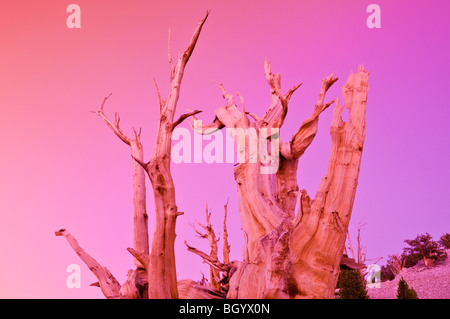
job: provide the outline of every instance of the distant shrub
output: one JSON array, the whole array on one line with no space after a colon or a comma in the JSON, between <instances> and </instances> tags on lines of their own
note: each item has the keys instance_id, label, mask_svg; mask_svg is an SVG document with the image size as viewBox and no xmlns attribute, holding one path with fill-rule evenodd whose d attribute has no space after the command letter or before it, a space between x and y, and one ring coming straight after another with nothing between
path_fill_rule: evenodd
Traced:
<instances>
[{"instance_id":1,"label":"distant shrub","mask_svg":"<svg viewBox=\"0 0 450 319\"><path fill-rule=\"evenodd\" d=\"M404 263L404 268L409 268L414 266L418 263L417 262L424 258L419 253L403 252L402 257L402 259Z\"/></svg>"},{"instance_id":2,"label":"distant shrub","mask_svg":"<svg viewBox=\"0 0 450 319\"><path fill-rule=\"evenodd\" d=\"M396 276L400 273L404 266L405 262L405 261L402 255L400 254L396 254L392 255L389 255L387 261L387 265L385 266L389 267L394 276Z\"/></svg>"},{"instance_id":3,"label":"distant shrub","mask_svg":"<svg viewBox=\"0 0 450 319\"><path fill-rule=\"evenodd\" d=\"M337 296L338 299L369 299L368 293L365 280L361 274L358 270L346 270L341 271L339 278L338 284L339 292Z\"/></svg>"},{"instance_id":4,"label":"distant shrub","mask_svg":"<svg viewBox=\"0 0 450 319\"><path fill-rule=\"evenodd\" d=\"M391 268L388 265L384 266L385 265L381 266L381 281L384 282L393 280L395 277L394 273L393 273Z\"/></svg>"},{"instance_id":5,"label":"distant shrub","mask_svg":"<svg viewBox=\"0 0 450 319\"><path fill-rule=\"evenodd\" d=\"M446 249L450 249L450 234L448 233L444 234L440 237L439 243Z\"/></svg>"},{"instance_id":6,"label":"distant shrub","mask_svg":"<svg viewBox=\"0 0 450 319\"><path fill-rule=\"evenodd\" d=\"M404 257L410 259L409 264L415 261L414 265L418 260L423 259L426 267L433 266L435 261L444 260L447 256L446 251L439 242L433 241L430 234L426 233L427 234L418 235L415 239L411 240L404 240L410 247L404 248Z\"/></svg>"},{"instance_id":7,"label":"distant shrub","mask_svg":"<svg viewBox=\"0 0 450 319\"><path fill-rule=\"evenodd\" d=\"M409 287L407 283L404 279L403 277L402 277L399 282L397 292L397 299L419 299L417 294L415 290L413 288L409 288Z\"/></svg>"}]
</instances>

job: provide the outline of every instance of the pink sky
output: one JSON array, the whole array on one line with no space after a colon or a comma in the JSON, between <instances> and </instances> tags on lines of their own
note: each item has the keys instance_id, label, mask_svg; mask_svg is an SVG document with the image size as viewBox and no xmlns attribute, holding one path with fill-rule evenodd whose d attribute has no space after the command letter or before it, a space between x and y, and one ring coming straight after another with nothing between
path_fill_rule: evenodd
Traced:
<instances>
[{"instance_id":1,"label":"pink sky","mask_svg":"<svg viewBox=\"0 0 450 319\"><path fill-rule=\"evenodd\" d=\"M131 134L133 127L141 127L146 159L151 155L158 118L156 99L152 78L157 80L163 95L168 94L167 29L172 31L172 53L184 50L199 19L210 9L211 13L186 69L177 114L196 108L204 110L198 117L206 122L212 120L215 109L223 104L216 84L222 82L230 93L240 92L244 96L247 110L262 115L269 105L269 90L262 70L265 57L272 63L272 72L281 73L283 88L305 82L291 100L290 107L281 135L286 141L312 112L320 87L320 80L335 71L340 79L328 93L328 100L337 97L349 73L362 62L370 72L366 139L358 188L350 228L354 239L357 222L366 223L361 234L370 259L398 252L406 245L402 241L428 231L436 240L442 233L450 232L449 199L450 110L446 95L450 82L450 45L448 39L450 3L445 1L348 1L298 1L223 1L75 0L81 8L81 29L67 29L66 22L68 1L21 1L3 1L0 7L0 251L0 298L103 298L100 289L88 286L96 280L64 240L53 235L55 230L66 227L88 252L123 282L134 263L126 248L132 246L132 199L130 150L89 110L95 110L107 94L114 93L104 109L108 115L120 112L122 129ZM233 259L241 259L242 236L238 217L236 188L231 164L203 164L172 164L178 208L186 214L178 219L176 247L178 278L200 279L209 269L199 258L186 251L183 241L205 250L208 244L197 238L189 224L196 219L203 221L206 202L213 211L212 221L220 231L224 204L230 197L228 227ZM322 114L318 136L300 161L299 184L313 197L326 168L330 149L329 129L332 111ZM366 8L372 2L381 6L381 29L368 29ZM66 287L67 264L81 265L81 289ZM152 195L149 191L148 210L152 229Z\"/></svg>"}]
</instances>

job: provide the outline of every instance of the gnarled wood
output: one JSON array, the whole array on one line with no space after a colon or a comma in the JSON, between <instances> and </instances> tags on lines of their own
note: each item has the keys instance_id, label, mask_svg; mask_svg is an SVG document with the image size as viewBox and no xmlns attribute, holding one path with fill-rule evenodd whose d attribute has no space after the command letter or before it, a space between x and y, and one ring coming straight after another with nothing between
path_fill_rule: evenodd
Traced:
<instances>
[{"instance_id":1,"label":"gnarled wood","mask_svg":"<svg viewBox=\"0 0 450 319\"><path fill-rule=\"evenodd\" d=\"M197 220L197 224L201 226L207 233L202 233L197 230L193 224L194 229L199 236L208 240L210 248L210 253L207 254L189 245L185 241L188 251L189 251L201 257L205 263L207 263L210 267L210 282L209 287L213 290L221 293L225 295L229 287L229 280L231 275L235 270L235 262L230 262L229 256L230 250L230 246L228 242L228 234L226 224L228 203L228 199L227 202L224 206L223 239L223 262L220 262L218 255L218 247L217 243L219 240L216 236L210 220L211 213L206 206L206 225L201 224Z\"/></svg>"},{"instance_id":2,"label":"gnarled wood","mask_svg":"<svg viewBox=\"0 0 450 319\"><path fill-rule=\"evenodd\" d=\"M331 75L323 80L318 100L313 113L300 127L290 142L280 142L279 154L280 158L278 169L275 174L261 174L260 168L264 165L258 159L257 163L248 161L237 166L234 171L238 189L240 216L245 239L244 252L244 261L240 263L230 280L230 286L227 298L332 298L336 282L355 195L365 134L365 111L368 87L368 74L361 65L356 73L350 75L342 92L351 117L346 124L341 117L343 106L337 103L331 127L332 147L327 172L321 183L316 197L312 201L304 189L299 193L297 178L298 160L312 142L317 132L319 115L334 102L325 102L326 91L338 80ZM264 117L252 116L254 123L248 120L245 110L241 113L234 103L232 96L221 88L227 104L217 110L214 122L206 127L246 128L253 127L258 129L266 127L279 128L282 124L287 113L289 99L298 86L293 87L284 95L281 89L281 78L279 74L272 74L270 64L265 61L265 72L271 91L271 103ZM201 127L194 130L202 135L206 131ZM273 136L269 142L274 143Z\"/></svg>"},{"instance_id":3,"label":"gnarled wood","mask_svg":"<svg viewBox=\"0 0 450 319\"><path fill-rule=\"evenodd\" d=\"M99 115L105 122L122 141L131 147L131 155L133 159L133 204L134 208L133 221L133 248L127 249L134 257L134 261L137 268L128 272L128 278L122 289L118 283L112 292L103 287L110 284L104 280L104 274L100 273L103 281L98 282L106 297L137 298L178 298L177 280L176 275L174 246L176 217L184 213L178 211L175 198L175 189L170 170L171 146L171 138L173 130L186 119L199 113L201 111L194 111L181 115L178 119L174 120L182 79L186 65L191 56L209 12L205 16L199 23L187 48L174 65L169 53L169 58L171 82L167 99L163 100L155 80L160 114L160 120L155 145L150 162L144 163L143 148L140 139L140 132L134 131L135 139L128 137L119 126L120 118L116 112L114 121L110 121L103 111L105 103L111 95L105 97L98 111L92 112ZM152 186L155 203L155 230L153 235L151 252L149 248L148 229L146 207L146 200L145 175L149 176ZM84 254L84 258L90 263L94 262ZM72 244L77 243L70 237L66 237Z\"/></svg>"},{"instance_id":4,"label":"gnarled wood","mask_svg":"<svg viewBox=\"0 0 450 319\"><path fill-rule=\"evenodd\" d=\"M66 229L61 229L55 232L55 236L61 236L65 237L67 241L76 253L80 258L97 278L98 280L98 285L101 289L106 298L113 299L120 298L121 294L120 293L121 286L119 283L106 267L103 267L80 246L77 241Z\"/></svg>"},{"instance_id":5,"label":"gnarled wood","mask_svg":"<svg viewBox=\"0 0 450 319\"><path fill-rule=\"evenodd\" d=\"M208 16L208 11L206 16L199 22L188 47L183 54L179 56L177 63L173 65L170 58L171 80L167 100L162 99L158 89L158 98L160 110L160 118L156 141L151 159L147 164L138 161L144 168L151 181L155 204L155 229L152 240L152 247L150 255L148 268L149 298L156 299L178 298L174 245L176 235L175 230L176 220L178 216L183 214L176 205L175 188L170 170L171 152L171 137L174 128L187 118L201 112L195 111L183 115L178 119L174 121L174 117L179 96L181 83L186 65L194 49L203 26Z\"/></svg>"},{"instance_id":6,"label":"gnarled wood","mask_svg":"<svg viewBox=\"0 0 450 319\"><path fill-rule=\"evenodd\" d=\"M223 263L225 264L229 264L230 262L230 258L229 256L231 248L228 241L228 232L226 224L227 217L228 211L228 198L227 201L225 205L224 206L224 211L223 230L223 236L222 234L223 242Z\"/></svg>"},{"instance_id":7,"label":"gnarled wood","mask_svg":"<svg viewBox=\"0 0 450 319\"><path fill-rule=\"evenodd\" d=\"M332 298L332 290L337 280L339 265L345 243L346 233L350 219L357 186L365 133L365 115L368 87L368 74L361 65L357 72L350 75L342 91L346 103L343 107L338 101L335 108L331 127L332 147L326 175L323 178L311 207L309 214L304 214L298 225L294 227L291 239L294 263L298 264L292 276L300 283L299 290L301 296L321 298ZM344 106L351 112L349 120L346 124L341 117Z\"/></svg>"},{"instance_id":8,"label":"gnarled wood","mask_svg":"<svg viewBox=\"0 0 450 319\"><path fill-rule=\"evenodd\" d=\"M211 224L211 213L209 209L208 211L208 207L206 204L205 216L206 214L206 225L205 225L197 221L195 222L204 229L206 233L202 233L196 229L195 225L192 226L200 238L204 238L208 240L210 249L209 257L214 260L218 260L218 247L217 242L220 240L216 236ZM219 289L218 281L220 280L220 272L212 266L210 268L210 279L211 287L215 289Z\"/></svg>"},{"instance_id":9,"label":"gnarled wood","mask_svg":"<svg viewBox=\"0 0 450 319\"><path fill-rule=\"evenodd\" d=\"M294 86L283 94L280 74L273 74L268 60L264 62L265 76L270 89L270 104L265 114L260 116L246 110L243 97L239 94L242 110L237 107L233 97L221 83L219 88L226 104L217 109L212 124L203 125L193 124L194 132L201 134L210 134L225 127L235 140L240 163L233 169L237 186L239 211L244 237L243 261L229 261L228 233L226 226L227 205L225 204L223 262L218 261L217 240L210 221L210 212L206 211L206 225L200 224L207 233L200 236L209 239L210 253L206 254L187 244L188 250L200 256L211 268L211 286L188 280L177 282L174 246L176 234L175 229L177 217L182 214L176 205L175 188L170 169L172 132L175 128L190 117L194 119L200 110L189 111L175 119L181 84L186 65L191 56L209 13L200 21L187 48L174 64L169 48L170 86L167 98L163 99L155 80L160 116L155 145L150 160L145 163L140 133L134 132L134 138L128 137L119 126L120 119L117 113L113 122L108 119L103 110L107 97L96 112L122 141L130 146L133 160L133 248L128 248L137 268L129 271L126 282L122 285L78 245L75 239L65 230L57 231L56 235L65 237L77 253L99 280L98 284L107 298L332 298L334 293L357 186L365 134L365 115L368 87L368 74L361 65L357 72L350 74L342 90L345 104L336 103L331 124L331 152L326 173L313 200L305 190L300 190L297 179L298 162L317 134L319 117L334 101L325 101L326 93L337 80L333 74L323 79L318 99L311 116L303 122L290 141L280 141L280 130L288 113L289 100L301 84ZM155 204L155 228L150 249L148 239L145 187L145 174L150 178ZM341 117L344 107L348 109L350 116L347 123Z\"/></svg>"},{"instance_id":10,"label":"gnarled wood","mask_svg":"<svg viewBox=\"0 0 450 319\"><path fill-rule=\"evenodd\" d=\"M116 112L114 122L110 121L104 112L104 104L111 95L105 97L97 113L113 131L124 143L130 146L132 156L135 160L132 161L133 187L133 246L135 250L141 254L148 255L149 251L148 224L148 216L146 210L146 197L145 174L143 167L137 161L143 161L144 156L143 149L140 139L141 129L138 134L135 129L134 132L135 138L133 139L127 136L121 129L119 125L120 118ZM135 260L136 267L142 266Z\"/></svg>"},{"instance_id":11,"label":"gnarled wood","mask_svg":"<svg viewBox=\"0 0 450 319\"><path fill-rule=\"evenodd\" d=\"M202 285L192 280L188 279L178 281L178 288L180 299L225 299L226 295L225 293L221 292L210 287Z\"/></svg>"}]
</instances>

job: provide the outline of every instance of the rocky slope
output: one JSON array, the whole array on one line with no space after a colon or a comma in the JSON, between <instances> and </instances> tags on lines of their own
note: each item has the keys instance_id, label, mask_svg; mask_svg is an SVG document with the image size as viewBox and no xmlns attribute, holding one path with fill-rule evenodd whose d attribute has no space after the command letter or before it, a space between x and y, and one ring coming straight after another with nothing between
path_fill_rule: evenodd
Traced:
<instances>
[{"instance_id":1,"label":"rocky slope","mask_svg":"<svg viewBox=\"0 0 450 319\"><path fill-rule=\"evenodd\" d=\"M381 283L381 288L369 288L368 292L371 299L395 299L397 293L398 283L401 277L405 279L409 287L412 287L417 292L419 299L450 299L450 254L449 254L449 258L442 262L436 264L436 266L431 268L426 268L422 261L413 267L401 270L403 271L393 280ZM450 250L446 251L450 253Z\"/></svg>"}]
</instances>

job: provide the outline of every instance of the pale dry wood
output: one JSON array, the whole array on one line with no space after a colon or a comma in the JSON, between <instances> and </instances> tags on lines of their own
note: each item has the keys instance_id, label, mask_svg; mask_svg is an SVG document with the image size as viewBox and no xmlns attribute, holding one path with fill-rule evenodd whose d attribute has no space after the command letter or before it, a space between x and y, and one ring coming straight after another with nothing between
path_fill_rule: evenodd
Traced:
<instances>
[{"instance_id":1,"label":"pale dry wood","mask_svg":"<svg viewBox=\"0 0 450 319\"><path fill-rule=\"evenodd\" d=\"M217 257L213 257L203 252L192 246L190 246L185 240L185 244L188 250L189 251L201 257L205 263L207 263L211 268L222 271L226 271L229 270L229 265L227 265L219 261Z\"/></svg>"},{"instance_id":2,"label":"pale dry wood","mask_svg":"<svg viewBox=\"0 0 450 319\"><path fill-rule=\"evenodd\" d=\"M173 129L188 117L193 116L200 111L195 111L182 115L178 120L174 121L174 117L179 96L181 83L186 65L191 56L197 42L203 26L209 14L209 10L203 19L199 21L187 49L178 58L174 66L170 56L169 61L171 68L171 78L168 96L166 100L162 99L158 90L158 101L160 105L160 120L152 156L149 162L144 164L143 161L138 161L144 168L151 181L155 204L155 228L152 240L152 244L148 267L149 298L156 299L167 299L178 298L177 279L175 265L175 259L174 244L176 235L175 230L176 220L178 216L183 214L176 205L175 188L170 170L171 152L171 138Z\"/></svg>"},{"instance_id":3,"label":"pale dry wood","mask_svg":"<svg viewBox=\"0 0 450 319\"><path fill-rule=\"evenodd\" d=\"M138 133L134 128L134 139L127 136L121 129L119 125L120 118L116 112L115 115L115 121L111 122L105 114L104 111L104 107L105 103L111 95L105 97L97 113L121 140L131 148L131 154L134 159L132 162L133 188L133 248L141 254L148 255L149 251L148 222L148 216L146 210L146 198L145 171L138 161L143 161L144 156L142 143L140 139L141 131L140 129ZM135 259L134 261L137 267L141 266Z\"/></svg>"},{"instance_id":4,"label":"pale dry wood","mask_svg":"<svg viewBox=\"0 0 450 319\"><path fill-rule=\"evenodd\" d=\"M174 245L176 235L175 230L176 218L184 213L177 210L175 194L175 187L170 170L171 152L171 137L174 128L188 118L201 111L194 111L184 114L174 121L174 117L179 96L180 88L186 64L191 56L209 12L207 12L204 18L200 20L188 47L183 54L178 57L177 63L173 64L171 56L169 54L169 62L171 70L171 78L168 97L163 100L155 80L160 112L160 119L154 149L150 160L146 163L140 158L133 157L138 164L144 168L151 182L155 204L155 228L152 240L151 250L146 267L149 285L148 297L152 299L167 299L178 298L177 278L176 274Z\"/></svg>"},{"instance_id":5,"label":"pale dry wood","mask_svg":"<svg viewBox=\"0 0 450 319\"><path fill-rule=\"evenodd\" d=\"M104 98L98 111L92 112L98 114L98 116L104 120L104 121L113 131L125 144L130 145L130 143L131 139L122 131L119 125L120 121L120 116L116 113L115 114L115 118L114 122L111 122L105 114L104 111L104 106L107 100L111 97L112 93L106 97Z\"/></svg>"},{"instance_id":6,"label":"pale dry wood","mask_svg":"<svg viewBox=\"0 0 450 319\"><path fill-rule=\"evenodd\" d=\"M188 279L178 281L178 287L179 295L180 299L225 299L226 294L220 291L214 289L208 286L202 285L192 280Z\"/></svg>"},{"instance_id":7,"label":"pale dry wood","mask_svg":"<svg viewBox=\"0 0 450 319\"><path fill-rule=\"evenodd\" d=\"M356 242L357 240L356 252L354 251L350 235L347 229L347 236L346 238L348 242L348 248L350 252L352 257L358 265L364 265L359 268L360 272L363 277L367 274L368 269L366 264L369 260L367 257L367 250L366 246L362 245L361 236L361 229L365 224L358 223L357 229L357 233ZM372 261L371 264L377 264L383 257L377 257L379 258L370 259ZM344 246L344 253L347 254L347 250Z\"/></svg>"},{"instance_id":8,"label":"pale dry wood","mask_svg":"<svg viewBox=\"0 0 450 319\"><path fill-rule=\"evenodd\" d=\"M403 259L401 254L394 254L388 256L389 263L387 265L396 278L400 272L401 272L404 267L405 263L405 259L404 258Z\"/></svg>"},{"instance_id":9,"label":"pale dry wood","mask_svg":"<svg viewBox=\"0 0 450 319\"><path fill-rule=\"evenodd\" d=\"M149 255L140 253L132 248L127 248L127 252L128 250L132 256L139 262L139 266L144 269L147 270L147 269L149 265Z\"/></svg>"},{"instance_id":10,"label":"pale dry wood","mask_svg":"<svg viewBox=\"0 0 450 319\"><path fill-rule=\"evenodd\" d=\"M358 263L352 258L346 257L348 256L343 255L340 262L340 267L346 267L350 269L356 270L360 270L361 272L365 267L366 269L366 265Z\"/></svg>"},{"instance_id":11,"label":"pale dry wood","mask_svg":"<svg viewBox=\"0 0 450 319\"><path fill-rule=\"evenodd\" d=\"M199 110L194 110L196 111L193 111L186 113L182 115L174 122L172 126L172 130L177 126L183 122L184 120L201 112L203 112Z\"/></svg>"},{"instance_id":12,"label":"pale dry wood","mask_svg":"<svg viewBox=\"0 0 450 319\"><path fill-rule=\"evenodd\" d=\"M356 262L363 264L366 262L367 254L367 252L365 246L362 246L361 241L361 229L365 224L364 225L358 224L357 229L357 249L355 254L355 251L354 251L350 235L347 229L347 238L349 246L348 247L352 257Z\"/></svg>"},{"instance_id":13,"label":"pale dry wood","mask_svg":"<svg viewBox=\"0 0 450 319\"><path fill-rule=\"evenodd\" d=\"M197 110L183 114L174 120L185 67L191 56L209 12L199 23L187 48L174 64L170 51L170 35L169 42L170 87L168 97L163 100L155 80L160 117L155 146L149 163L144 162L140 134L135 131L135 139L127 137L119 126L120 118L117 113L112 123L103 112L106 97L97 113L121 140L131 147L133 160L134 214L133 247L127 250L133 255L137 269L129 271L127 281L121 287L110 273L82 250L71 236L66 236L74 249L80 251L80 256L99 278L99 285L106 296L112 298L211 298L218 297L237 298L332 298L336 283L355 196L365 135L365 115L369 75L362 66L350 75L342 91L346 105L335 104L331 129L332 146L327 170L313 201L305 190L299 190L297 172L299 159L312 142L317 132L319 116L335 101L325 102L326 93L337 80L333 74L323 80L318 100L311 117L305 120L289 142L279 141L279 131L287 115L290 99L300 85L295 85L283 94L280 74L273 74L268 60L264 61L264 71L270 90L270 105L262 118L246 110L242 96L238 93L243 111L236 106L233 96L220 83L219 88L226 104L217 109L212 123L204 125L192 125L198 134L210 134L219 129L256 129L257 135L248 138L262 138L267 141L270 152L279 152L276 173L261 174L261 169L268 166L259 159L252 161L250 149L243 147L237 151L245 154L245 161L234 168L234 175L237 183L239 211L245 241L242 262L229 261L229 248L226 224L227 205L225 205L223 263L218 260L217 246L207 210L207 225L202 225L212 248L209 255L187 244L188 250L200 256L212 268L212 283L217 289L188 281L177 282L174 247L176 218L182 214L176 204L174 184L170 170L171 138L173 130L187 118L196 119ZM144 170L150 179L155 203L155 228L150 252L148 245L148 232L146 227ZM344 106L349 110L350 117L347 123L341 117ZM264 128L274 128L276 133L262 133ZM280 150L271 147L280 142ZM62 229L57 235L66 235ZM222 274L220 281L217 272Z\"/></svg>"},{"instance_id":14,"label":"pale dry wood","mask_svg":"<svg viewBox=\"0 0 450 319\"><path fill-rule=\"evenodd\" d=\"M223 236L222 234L223 242L223 263L225 264L229 264L230 262L230 258L229 256L231 248L228 241L228 232L226 224L227 217L228 211L228 198L227 201L225 205L224 206L224 211L223 230Z\"/></svg>"},{"instance_id":15,"label":"pale dry wood","mask_svg":"<svg viewBox=\"0 0 450 319\"><path fill-rule=\"evenodd\" d=\"M86 265L90 270L98 279L98 284L106 298L113 299L120 298L121 294L120 293L121 286L119 283L106 267L103 267L80 246L74 236L69 233L66 229L61 229L55 232L55 236L61 236L65 237L67 241L79 257Z\"/></svg>"},{"instance_id":16,"label":"pale dry wood","mask_svg":"<svg viewBox=\"0 0 450 319\"><path fill-rule=\"evenodd\" d=\"M331 105L335 100L325 103L324 101L326 94L327 90L339 79L332 76L335 74L332 74L326 78L322 82L322 86L313 114L307 120L303 122L298 131L296 132L291 141L291 150L293 158L299 158L304 152L313 140L317 132L318 126L319 115Z\"/></svg>"},{"instance_id":17,"label":"pale dry wood","mask_svg":"<svg viewBox=\"0 0 450 319\"><path fill-rule=\"evenodd\" d=\"M148 299L148 286L147 273L143 268L138 268L134 270L130 269L127 274L127 280L122 286L120 290L120 294L122 299Z\"/></svg>"},{"instance_id":18,"label":"pale dry wood","mask_svg":"<svg viewBox=\"0 0 450 319\"><path fill-rule=\"evenodd\" d=\"M245 162L236 167L234 173L238 187L239 209L245 241L243 254L244 261L239 263L230 279L230 284L227 298L332 298L338 274L347 229L356 190L365 132L365 110L368 86L368 74L361 66L356 74L351 74L343 90L343 95L350 113L349 123L344 123L341 118L342 107L338 102L335 108L331 129L332 147L327 173L322 182L315 199L311 200L305 190L299 191L297 177L298 161L317 134L319 115L335 101L325 102L326 93L337 80L333 74L324 79L313 114L301 126L290 142L281 143L279 168L276 174L262 176L259 171L261 164ZM270 89L271 103L264 117L251 116L256 122L249 123L235 105L231 95L221 88L226 105L217 109L215 121L205 127L218 129L222 128L273 127L281 126L287 113L289 100L298 86L294 86L286 94L282 94L280 74L272 74L270 63L264 61L265 73ZM196 132L205 133L204 127L197 128Z\"/></svg>"},{"instance_id":19,"label":"pale dry wood","mask_svg":"<svg viewBox=\"0 0 450 319\"><path fill-rule=\"evenodd\" d=\"M217 242L220 240L216 236L211 223L211 213L208 209L208 205L206 205L205 213L206 217L206 225L205 225L197 221L195 222L204 229L206 233L200 233L193 224L192 226L196 232L199 236L199 237L207 239L210 247L209 257L214 260L218 260L218 247ZM217 268L210 266L210 279L211 287L215 289L219 289L218 281L220 280L220 273ZM189 250L189 245L188 248Z\"/></svg>"},{"instance_id":20,"label":"pale dry wood","mask_svg":"<svg viewBox=\"0 0 450 319\"><path fill-rule=\"evenodd\" d=\"M206 264L210 265L210 285L211 289L225 293L228 291L230 272L233 267L234 263L230 261L229 255L230 251L230 246L228 242L228 233L226 225L228 200L224 206L223 237L223 263L218 258L218 247L217 243L219 240L216 236L211 223L211 213L206 205L206 226L196 220L196 223L204 229L206 233L202 233L195 228L195 225L192 226L197 234L202 238L207 239L210 247L210 252L207 254L189 245L185 241L188 251L189 251L201 257Z\"/></svg>"},{"instance_id":21,"label":"pale dry wood","mask_svg":"<svg viewBox=\"0 0 450 319\"><path fill-rule=\"evenodd\" d=\"M102 283L105 279L101 276L99 284L106 297L137 298L178 298L174 249L176 217L184 213L178 211L176 204L174 185L170 171L171 137L174 128L188 118L201 111L193 111L182 115L174 122L174 117L179 96L180 87L186 65L191 56L197 42L203 26L209 14L209 10L203 19L199 21L191 40L187 48L174 65L170 52L170 32L169 36L169 63L171 71L169 93L167 99L162 99L156 80L154 80L160 113L160 121L157 134L156 142L151 159L148 163L144 163L143 148L140 139L141 131L134 130L135 139L128 137L119 126L120 118L116 112L114 121L109 120L104 111L105 103L111 95L105 97L98 111L92 112L97 114L123 142L131 147L131 152L133 172L133 204L134 208L133 221L133 248L127 249L134 257L134 261L137 268L129 271L127 280L120 291L120 284L112 293L104 287L107 283ZM145 174L149 176L152 186L155 202L155 214L156 220L152 243L151 253L149 247L146 202ZM84 253L82 257L90 263L95 262L89 259ZM69 235L68 239L73 245L77 244Z\"/></svg>"},{"instance_id":22,"label":"pale dry wood","mask_svg":"<svg viewBox=\"0 0 450 319\"><path fill-rule=\"evenodd\" d=\"M341 89L346 103L343 107L337 101L330 130L332 141L331 152L326 174L323 178L311 207L311 212L303 216L301 221L293 230L291 239L293 255L293 261L298 265L293 273L293 277L301 284L298 288L302 296L312 298L332 298L337 279L339 267L356 192L365 134L365 116L368 87L368 74L361 65L357 72L349 75L346 85ZM344 106L349 110L350 116L348 123L342 120L341 116Z\"/></svg>"}]
</instances>

